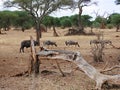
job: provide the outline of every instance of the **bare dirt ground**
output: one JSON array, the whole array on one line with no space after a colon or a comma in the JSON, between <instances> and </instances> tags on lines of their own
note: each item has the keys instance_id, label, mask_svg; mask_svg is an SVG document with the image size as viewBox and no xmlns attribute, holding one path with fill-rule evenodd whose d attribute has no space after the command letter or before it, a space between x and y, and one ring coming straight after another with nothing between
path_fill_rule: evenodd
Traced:
<instances>
[{"instance_id":1,"label":"bare dirt ground","mask_svg":"<svg viewBox=\"0 0 120 90\"><path fill-rule=\"evenodd\" d=\"M42 59L42 63L40 67L40 71L49 71L49 73L43 73L37 76L36 78L32 76L26 77L28 76L12 77L12 76L25 71L28 69L28 65L30 52L30 49L25 49L25 53L19 53L20 43L23 40L30 39L30 35L32 35L35 40L36 33L35 35L35 30L28 30L24 32L12 30L5 32L8 34L0 35L0 90L90 90L94 88L96 83L92 80L82 72L78 70L77 70L72 73L71 72L76 66L72 63L60 60L58 60L62 69L66 76L62 78L61 73L60 73L54 60ZM62 30L58 29L57 31L60 36L61 37L53 37L53 33L51 29L46 33L44 32L40 42L42 42L46 40L50 40L55 41L58 45L58 47L49 47L49 49L60 49L65 50L80 51L83 56L88 62L88 63L92 65L97 69L101 69L105 66L106 62L109 62L107 66L108 68L113 66L116 65L120 65L120 61L116 58L120 55L120 49L115 49L108 45L104 51L104 62L98 63L94 62L92 57L90 43L89 45L90 40L96 39L96 36L85 36L81 35L73 36L64 36L64 33L66 33L66 30ZM117 47L120 47L120 32L115 32L115 29L105 29L101 31L105 32L104 33L104 39L111 40L113 44ZM66 47L64 43L65 40L74 40L79 42L80 46L81 47L76 47L72 46ZM120 74L120 69L118 69L105 73L108 74ZM109 88L109 90L120 90L120 88ZM40 47L36 47L38 52ZM94 31L98 32L95 30L94 30Z\"/></svg>"}]
</instances>

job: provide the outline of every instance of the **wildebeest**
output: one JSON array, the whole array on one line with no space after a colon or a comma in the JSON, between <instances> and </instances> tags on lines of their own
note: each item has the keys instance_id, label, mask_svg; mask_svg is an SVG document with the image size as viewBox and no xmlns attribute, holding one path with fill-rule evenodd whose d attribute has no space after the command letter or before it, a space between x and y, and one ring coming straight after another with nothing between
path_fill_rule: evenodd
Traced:
<instances>
[{"instance_id":1,"label":"wildebeest","mask_svg":"<svg viewBox=\"0 0 120 90\"><path fill-rule=\"evenodd\" d=\"M49 45L53 46L53 45L57 47L57 46L56 42L55 42L48 40L43 42L43 46L51 46Z\"/></svg>"},{"instance_id":2,"label":"wildebeest","mask_svg":"<svg viewBox=\"0 0 120 90\"><path fill-rule=\"evenodd\" d=\"M69 41L65 41L65 44L66 46L71 45L75 45L76 47L76 44L79 48L80 47L79 43L77 41L67 40Z\"/></svg>"},{"instance_id":3,"label":"wildebeest","mask_svg":"<svg viewBox=\"0 0 120 90\"><path fill-rule=\"evenodd\" d=\"M93 44L111 44L113 43L109 40L91 40L90 42L90 46L93 42Z\"/></svg>"},{"instance_id":4,"label":"wildebeest","mask_svg":"<svg viewBox=\"0 0 120 90\"><path fill-rule=\"evenodd\" d=\"M29 48L31 45L31 41L29 40L23 40L21 43L20 49L20 53L23 52L24 52L24 47ZM34 40L34 44L35 46L39 45L38 42Z\"/></svg>"},{"instance_id":5,"label":"wildebeest","mask_svg":"<svg viewBox=\"0 0 120 90\"><path fill-rule=\"evenodd\" d=\"M108 40L91 40L90 43L90 45L94 44L95 45L98 47L98 45L102 45L104 47L106 47L104 46L108 44L112 46L113 46L112 43L112 41Z\"/></svg>"}]
</instances>

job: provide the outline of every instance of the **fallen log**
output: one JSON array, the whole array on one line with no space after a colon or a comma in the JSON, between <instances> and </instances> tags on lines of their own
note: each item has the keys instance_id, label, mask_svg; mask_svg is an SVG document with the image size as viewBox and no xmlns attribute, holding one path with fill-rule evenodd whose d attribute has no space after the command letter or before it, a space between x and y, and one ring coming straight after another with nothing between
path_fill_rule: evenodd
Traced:
<instances>
[{"instance_id":1,"label":"fallen log","mask_svg":"<svg viewBox=\"0 0 120 90\"><path fill-rule=\"evenodd\" d=\"M100 90L101 90L103 84L107 82L108 83L112 84L116 84L119 85L120 83L120 74L116 75L107 75L103 74L98 70L87 62L82 56L80 53L80 52L67 51L63 50L48 50L44 49L46 50L43 49L43 50L37 53L36 55L43 56L47 56L48 58L55 59L61 59L70 61L76 64L85 74L96 82L96 86L95 89Z\"/></svg>"}]
</instances>

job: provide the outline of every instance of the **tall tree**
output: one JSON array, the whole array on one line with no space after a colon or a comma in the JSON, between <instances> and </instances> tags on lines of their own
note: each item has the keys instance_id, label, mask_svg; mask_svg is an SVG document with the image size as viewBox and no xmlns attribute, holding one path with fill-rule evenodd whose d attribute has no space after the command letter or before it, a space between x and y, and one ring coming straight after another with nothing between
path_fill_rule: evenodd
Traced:
<instances>
[{"instance_id":1,"label":"tall tree","mask_svg":"<svg viewBox=\"0 0 120 90\"><path fill-rule=\"evenodd\" d=\"M83 7L92 5L93 4L98 4L95 2L91 2L91 0L75 0L74 3L73 9L74 7L74 9L78 8L79 10L78 20L79 32L84 33L84 28L82 24L81 17L83 11Z\"/></svg>"},{"instance_id":2,"label":"tall tree","mask_svg":"<svg viewBox=\"0 0 120 90\"><path fill-rule=\"evenodd\" d=\"M53 12L54 11L55 11L59 8L64 7L64 6L68 8L71 4L72 6L73 1L72 3L73 0L14 0L10 1L12 0L7 0L4 4L5 6L10 7L16 7L18 8L26 11L34 18L35 22L37 35L36 40L40 43L39 37L40 39L41 37L41 33L40 24L42 23L42 19L47 15Z\"/></svg>"},{"instance_id":3,"label":"tall tree","mask_svg":"<svg viewBox=\"0 0 120 90\"><path fill-rule=\"evenodd\" d=\"M120 14L116 13L114 13L110 15L109 18L110 22L115 26L116 26L116 29L117 33L120 27Z\"/></svg>"}]
</instances>

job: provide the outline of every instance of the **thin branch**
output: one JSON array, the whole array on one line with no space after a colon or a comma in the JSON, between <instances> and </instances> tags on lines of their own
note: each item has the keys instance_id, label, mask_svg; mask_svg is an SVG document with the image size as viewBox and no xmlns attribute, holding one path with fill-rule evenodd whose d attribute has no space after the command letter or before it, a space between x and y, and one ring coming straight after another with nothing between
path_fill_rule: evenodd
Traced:
<instances>
[{"instance_id":1,"label":"thin branch","mask_svg":"<svg viewBox=\"0 0 120 90\"><path fill-rule=\"evenodd\" d=\"M55 60L57 64L57 66L59 70L63 77L65 76L65 75L60 67L60 66L57 60Z\"/></svg>"},{"instance_id":2,"label":"thin branch","mask_svg":"<svg viewBox=\"0 0 120 90\"><path fill-rule=\"evenodd\" d=\"M120 66L119 65L115 65L117 66L114 66L110 68L103 70L100 71L101 73L113 70L113 69L120 68Z\"/></svg>"}]
</instances>

